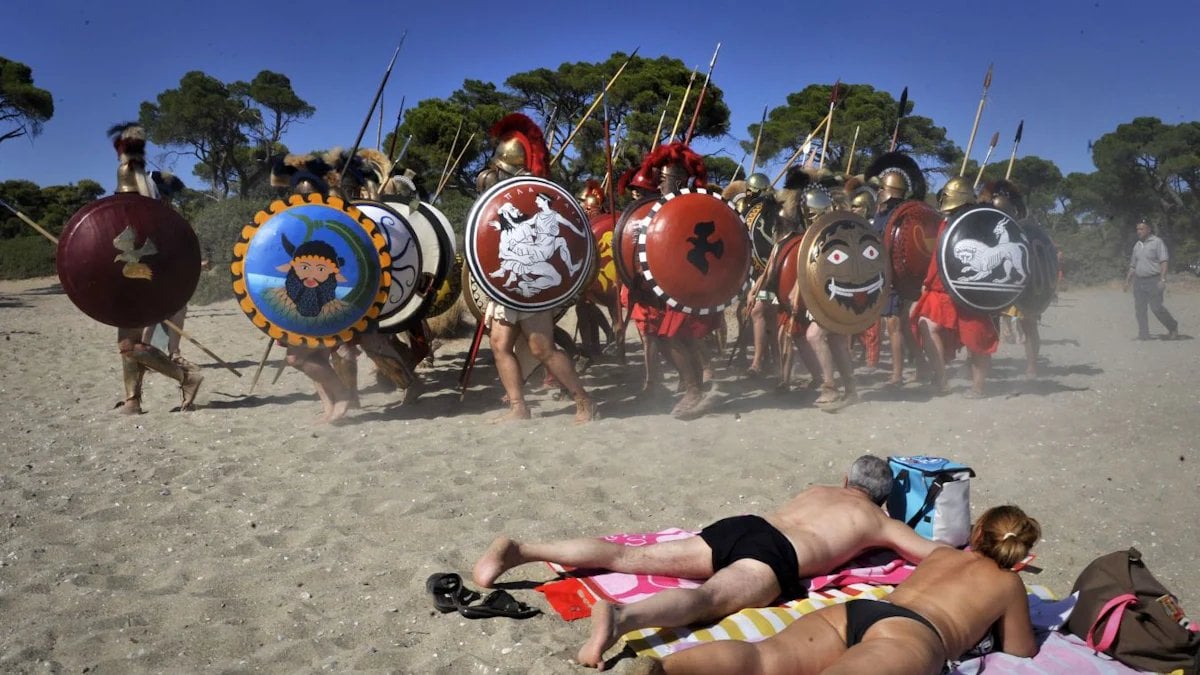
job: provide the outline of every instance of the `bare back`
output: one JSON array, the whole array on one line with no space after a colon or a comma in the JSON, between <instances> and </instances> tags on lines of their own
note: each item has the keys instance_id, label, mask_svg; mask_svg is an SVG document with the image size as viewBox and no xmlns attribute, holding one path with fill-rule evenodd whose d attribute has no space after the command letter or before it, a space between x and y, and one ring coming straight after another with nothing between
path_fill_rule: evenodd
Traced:
<instances>
[{"instance_id":1,"label":"bare back","mask_svg":"<svg viewBox=\"0 0 1200 675\"><path fill-rule=\"evenodd\" d=\"M999 628L997 649L1019 656L1032 656L1036 651L1024 585L1016 573L1002 569L992 560L978 553L945 548L932 553L889 597L888 601L912 610L928 619L937 629L944 641L948 658L956 658L975 646L994 625Z\"/></svg>"},{"instance_id":2,"label":"bare back","mask_svg":"<svg viewBox=\"0 0 1200 675\"><path fill-rule=\"evenodd\" d=\"M801 577L827 573L870 548L886 548L894 550L907 560L919 562L940 544L926 540L902 523L891 518L858 489L826 486L815 486L802 492L773 513L766 515L765 519L787 536L795 549L799 563Z\"/></svg>"}]
</instances>

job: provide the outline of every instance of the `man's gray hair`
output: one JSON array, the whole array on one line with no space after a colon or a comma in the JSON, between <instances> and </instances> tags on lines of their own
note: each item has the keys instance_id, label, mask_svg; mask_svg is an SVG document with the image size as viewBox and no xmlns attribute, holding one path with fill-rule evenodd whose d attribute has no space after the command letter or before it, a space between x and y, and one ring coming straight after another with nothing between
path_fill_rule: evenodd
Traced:
<instances>
[{"instance_id":1,"label":"man's gray hair","mask_svg":"<svg viewBox=\"0 0 1200 675\"><path fill-rule=\"evenodd\" d=\"M875 504L881 505L886 501L892 489L893 483L893 477L890 467L885 459L871 455L862 455L852 465L847 475L847 482L849 486L858 488L864 491Z\"/></svg>"}]
</instances>

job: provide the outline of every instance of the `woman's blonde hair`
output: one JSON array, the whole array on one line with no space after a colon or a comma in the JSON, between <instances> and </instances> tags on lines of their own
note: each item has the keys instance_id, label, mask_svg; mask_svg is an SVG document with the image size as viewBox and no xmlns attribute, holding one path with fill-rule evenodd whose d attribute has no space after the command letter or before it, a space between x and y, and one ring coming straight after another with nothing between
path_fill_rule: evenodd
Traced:
<instances>
[{"instance_id":1,"label":"woman's blonde hair","mask_svg":"<svg viewBox=\"0 0 1200 675\"><path fill-rule=\"evenodd\" d=\"M973 527L970 540L972 549L994 560L1001 568L1008 569L1023 560L1033 546L1041 537L1040 525L1037 520L1030 517L1015 505L1004 505L990 509L977 519Z\"/></svg>"}]
</instances>

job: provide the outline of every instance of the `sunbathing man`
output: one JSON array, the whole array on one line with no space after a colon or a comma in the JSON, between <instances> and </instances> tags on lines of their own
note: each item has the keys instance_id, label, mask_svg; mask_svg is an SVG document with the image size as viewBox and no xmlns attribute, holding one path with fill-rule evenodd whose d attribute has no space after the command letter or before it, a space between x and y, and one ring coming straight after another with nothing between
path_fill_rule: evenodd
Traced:
<instances>
[{"instance_id":1,"label":"sunbathing man","mask_svg":"<svg viewBox=\"0 0 1200 675\"><path fill-rule=\"evenodd\" d=\"M983 652L1000 651L1020 657L1033 657L1037 652L1024 584L1011 568L1022 560L1040 537L1040 524L1014 505L991 508L975 522L967 552L946 547L930 554L886 600L863 599L826 607L798 619L778 635L757 644L729 640L700 646L671 656L647 670L660 673L728 673L774 675L814 673L849 673L938 674L950 658L956 660L973 648Z\"/></svg>"},{"instance_id":2,"label":"sunbathing man","mask_svg":"<svg viewBox=\"0 0 1200 675\"><path fill-rule=\"evenodd\" d=\"M699 536L640 547L630 547L589 537L546 543L520 543L504 537L496 539L472 570L475 583L489 588L502 573L525 562L546 561L579 568L602 568L618 572L669 576L706 580L698 589L668 589L638 602L614 606L600 601L594 608L590 637L576 656L582 665L604 668L603 653L627 632L645 627L673 627L722 618L745 608L766 606L781 597L789 599L805 593L801 579L830 572L870 548L891 548L908 560L918 562L942 545L922 538L904 524L887 516L881 507L890 493L893 479L886 460L865 454L853 463L841 487L815 486L807 489L773 513L764 516L744 515L720 520L701 531Z\"/></svg>"}]
</instances>

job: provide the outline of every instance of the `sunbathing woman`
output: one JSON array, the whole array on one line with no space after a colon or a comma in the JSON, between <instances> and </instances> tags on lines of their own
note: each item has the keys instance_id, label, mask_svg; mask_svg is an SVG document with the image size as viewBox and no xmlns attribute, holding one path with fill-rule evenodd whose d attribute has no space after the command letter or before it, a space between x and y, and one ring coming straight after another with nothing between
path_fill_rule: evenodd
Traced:
<instances>
[{"instance_id":1,"label":"sunbathing woman","mask_svg":"<svg viewBox=\"0 0 1200 675\"><path fill-rule=\"evenodd\" d=\"M940 548L931 553L886 600L857 600L824 608L798 619L777 636L756 644L729 640L692 648L649 666L649 672L770 674L847 673L939 674L948 659L957 659L990 636L993 650L1027 658L1037 653L1024 585L1011 567L1022 560L1040 536L1040 525L1014 505L992 508L975 522L968 551Z\"/></svg>"}]
</instances>

